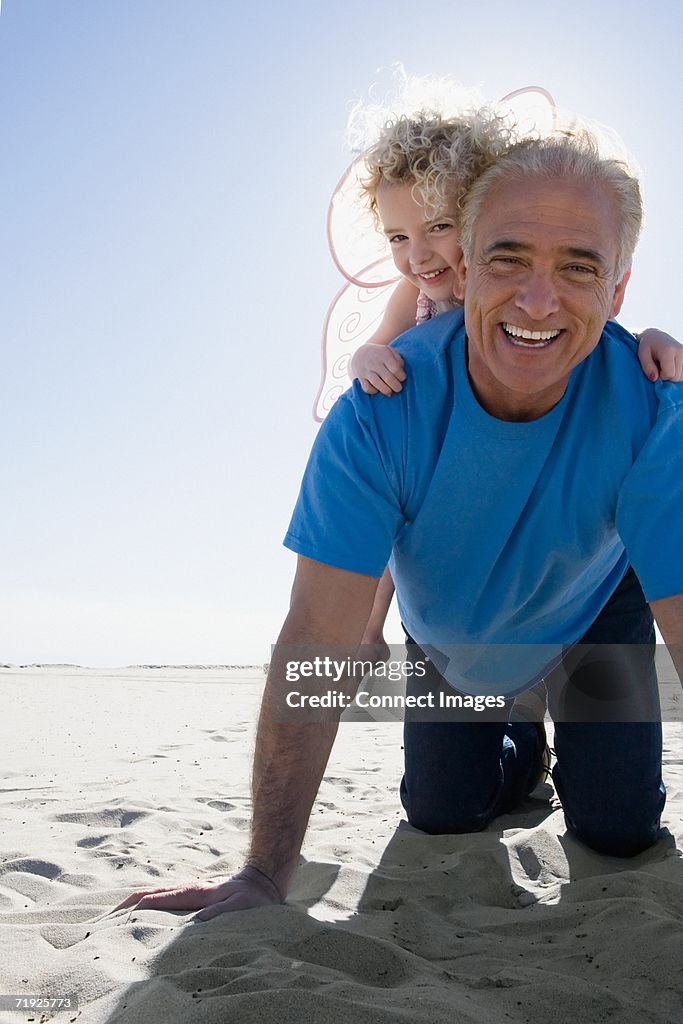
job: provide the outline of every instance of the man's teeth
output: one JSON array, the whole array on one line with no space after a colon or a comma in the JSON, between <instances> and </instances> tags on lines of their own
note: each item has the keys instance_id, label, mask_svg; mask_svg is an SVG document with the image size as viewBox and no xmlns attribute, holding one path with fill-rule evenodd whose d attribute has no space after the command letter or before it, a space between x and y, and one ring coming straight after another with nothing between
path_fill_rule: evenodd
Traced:
<instances>
[{"instance_id":1,"label":"man's teeth","mask_svg":"<svg viewBox=\"0 0 683 1024\"><path fill-rule=\"evenodd\" d=\"M560 334L560 329L545 331L532 331L518 327L509 323L503 323L502 326L508 336L513 339L513 343L521 347L544 347L548 344ZM525 344L525 340L531 342L536 344Z\"/></svg>"}]
</instances>

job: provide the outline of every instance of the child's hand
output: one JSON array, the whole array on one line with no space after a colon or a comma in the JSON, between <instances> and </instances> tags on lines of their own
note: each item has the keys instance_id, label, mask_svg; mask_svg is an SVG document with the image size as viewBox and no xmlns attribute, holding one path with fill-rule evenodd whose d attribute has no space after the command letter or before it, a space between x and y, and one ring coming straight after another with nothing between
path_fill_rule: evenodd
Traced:
<instances>
[{"instance_id":1,"label":"child's hand","mask_svg":"<svg viewBox=\"0 0 683 1024\"><path fill-rule=\"evenodd\" d=\"M387 345L368 343L359 348L352 358L351 367L352 376L359 379L362 388L366 393L371 395L379 392L385 395L390 396L402 390L402 383L406 378L406 374L403 368L404 360L396 351Z\"/></svg>"},{"instance_id":2,"label":"child's hand","mask_svg":"<svg viewBox=\"0 0 683 1024\"><path fill-rule=\"evenodd\" d=\"M667 334L654 328L649 328L637 335L639 342L638 354L644 372L650 381L665 380L679 382L683 380L683 345Z\"/></svg>"}]
</instances>

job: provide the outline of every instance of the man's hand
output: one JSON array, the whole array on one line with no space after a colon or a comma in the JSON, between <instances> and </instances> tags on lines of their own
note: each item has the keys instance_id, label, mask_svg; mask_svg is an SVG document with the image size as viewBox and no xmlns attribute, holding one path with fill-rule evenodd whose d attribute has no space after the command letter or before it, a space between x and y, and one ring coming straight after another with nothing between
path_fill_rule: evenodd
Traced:
<instances>
[{"instance_id":1,"label":"man's hand","mask_svg":"<svg viewBox=\"0 0 683 1024\"><path fill-rule=\"evenodd\" d=\"M402 390L402 382L406 380L406 374L403 368L404 360L395 350L384 344L367 343L359 348L354 355L351 364L351 369L353 376L358 378L362 388L366 393L371 395L379 392L385 395L390 396Z\"/></svg>"},{"instance_id":2,"label":"man's hand","mask_svg":"<svg viewBox=\"0 0 683 1024\"><path fill-rule=\"evenodd\" d=\"M133 910L199 911L194 920L207 921L223 913L283 903L283 898L274 883L264 874L254 867L248 866L226 882L207 884L197 883L175 887L134 892L111 912L129 908Z\"/></svg>"}]
</instances>

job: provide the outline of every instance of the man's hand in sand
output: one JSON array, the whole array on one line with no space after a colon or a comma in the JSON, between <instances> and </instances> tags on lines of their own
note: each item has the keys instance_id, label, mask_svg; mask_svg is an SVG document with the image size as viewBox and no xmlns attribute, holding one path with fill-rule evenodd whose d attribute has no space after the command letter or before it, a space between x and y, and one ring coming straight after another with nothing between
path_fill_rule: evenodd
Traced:
<instances>
[{"instance_id":1,"label":"man's hand in sand","mask_svg":"<svg viewBox=\"0 0 683 1024\"><path fill-rule=\"evenodd\" d=\"M112 913L122 909L140 910L199 911L194 920L207 921L223 913L283 903L282 895L272 881L255 867L248 866L226 882L209 884L198 883L171 888L138 891L133 893L117 906Z\"/></svg>"}]
</instances>

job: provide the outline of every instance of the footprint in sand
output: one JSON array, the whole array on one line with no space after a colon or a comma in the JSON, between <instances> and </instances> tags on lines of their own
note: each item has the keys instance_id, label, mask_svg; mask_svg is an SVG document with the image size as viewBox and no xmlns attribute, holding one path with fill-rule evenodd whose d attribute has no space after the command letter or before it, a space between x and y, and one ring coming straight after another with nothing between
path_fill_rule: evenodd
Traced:
<instances>
[{"instance_id":1,"label":"footprint in sand","mask_svg":"<svg viewBox=\"0 0 683 1024\"><path fill-rule=\"evenodd\" d=\"M12 872L22 872L35 875L39 875L45 878L52 879L56 878L62 874L63 869L55 863L43 860L30 858L20 858L1 863L0 865L0 876Z\"/></svg>"},{"instance_id":2,"label":"footprint in sand","mask_svg":"<svg viewBox=\"0 0 683 1024\"><path fill-rule=\"evenodd\" d=\"M205 729L201 731L208 735L210 739L216 742L221 742L228 743L232 742L232 738L225 735L225 732L244 733L245 723L238 723L220 730L213 729Z\"/></svg>"},{"instance_id":3,"label":"footprint in sand","mask_svg":"<svg viewBox=\"0 0 683 1024\"><path fill-rule=\"evenodd\" d=\"M235 809L236 805L230 803L219 799L212 799L203 797L199 797L195 800L213 809L223 812L228 812Z\"/></svg>"},{"instance_id":4,"label":"footprint in sand","mask_svg":"<svg viewBox=\"0 0 683 1024\"><path fill-rule=\"evenodd\" d=\"M77 841L76 846L84 848L90 848L98 846L111 838L111 834L103 834L105 835L90 836Z\"/></svg>"},{"instance_id":5,"label":"footprint in sand","mask_svg":"<svg viewBox=\"0 0 683 1024\"><path fill-rule=\"evenodd\" d=\"M124 828L142 818L148 817L150 812L146 811L132 811L121 808L103 808L102 810L96 811L72 812L55 815L54 820L62 822L84 825L89 827L96 826L116 826Z\"/></svg>"}]
</instances>

